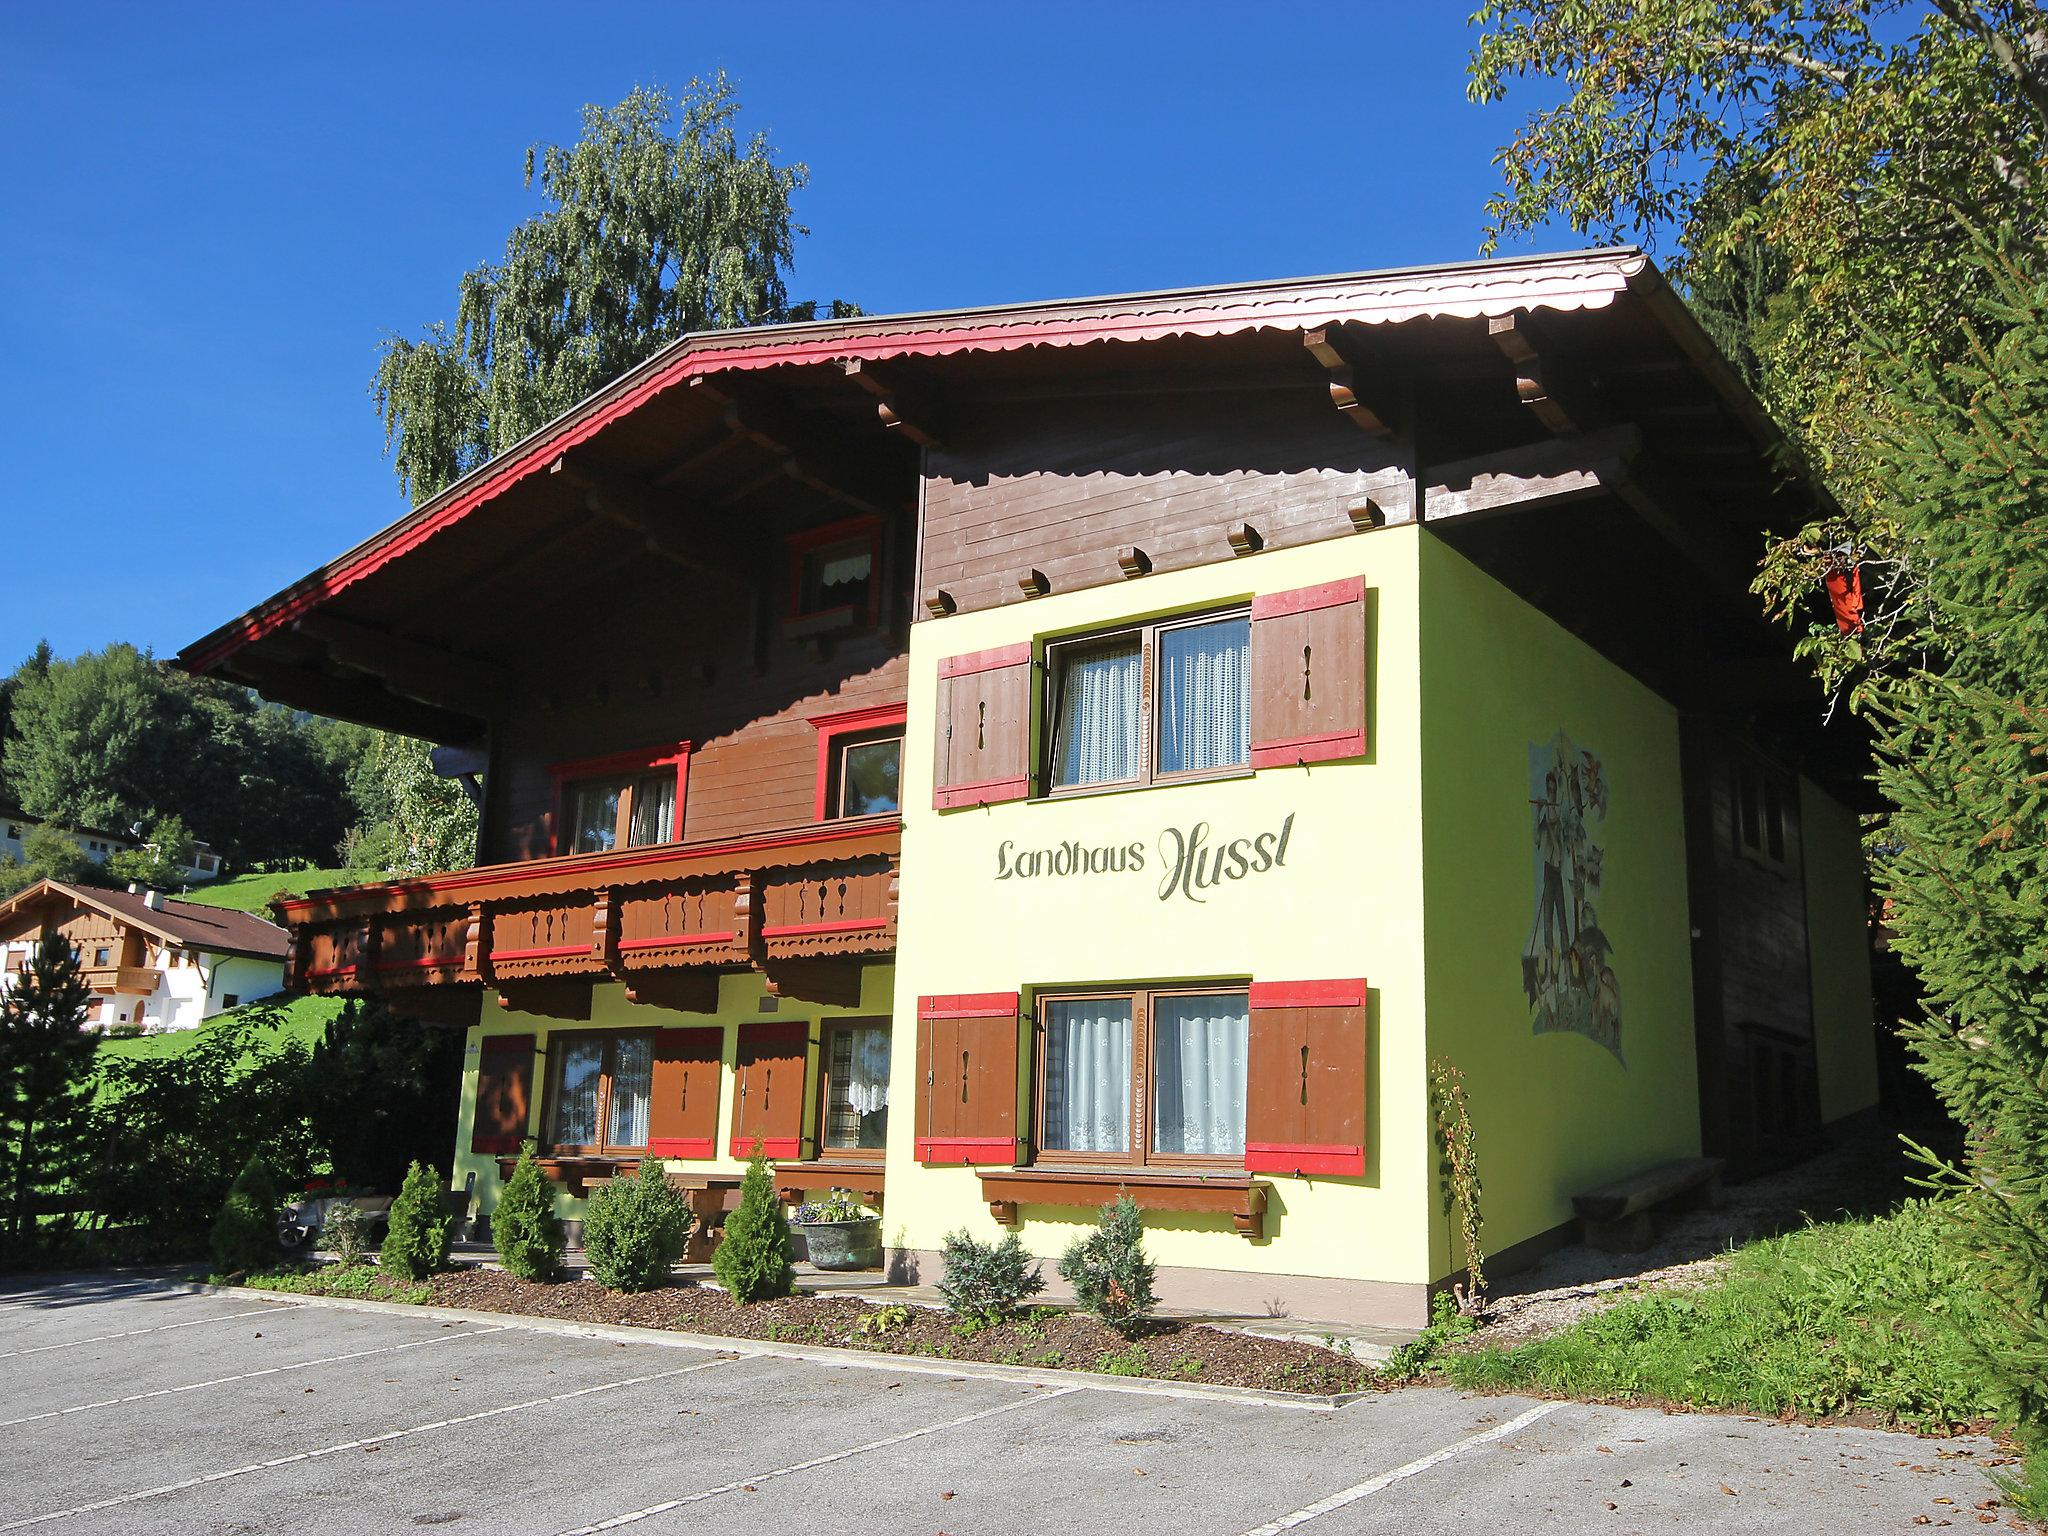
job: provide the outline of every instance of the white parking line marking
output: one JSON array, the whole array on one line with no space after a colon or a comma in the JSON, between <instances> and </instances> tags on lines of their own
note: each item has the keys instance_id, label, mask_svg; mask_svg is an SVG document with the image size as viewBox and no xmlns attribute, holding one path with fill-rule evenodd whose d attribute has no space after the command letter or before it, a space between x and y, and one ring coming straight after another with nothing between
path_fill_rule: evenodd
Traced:
<instances>
[{"instance_id":1,"label":"white parking line marking","mask_svg":"<svg viewBox=\"0 0 2048 1536\"><path fill-rule=\"evenodd\" d=\"M678 1508L878 1450L1084 1390L1082 1386L1070 1386L1024 1398L780 1468L730 1482L565 1532L561 1536L588 1536L626 1526Z\"/></svg>"},{"instance_id":2,"label":"white parking line marking","mask_svg":"<svg viewBox=\"0 0 2048 1536\"><path fill-rule=\"evenodd\" d=\"M1377 1493L1390 1486L1440 1464L1465 1451L1505 1437L1565 1405L1551 1401L1532 1407L1508 1421L1464 1438L1412 1462L1335 1493L1291 1513L1246 1532L1242 1536L1275 1536Z\"/></svg>"},{"instance_id":3,"label":"white parking line marking","mask_svg":"<svg viewBox=\"0 0 2048 1536\"><path fill-rule=\"evenodd\" d=\"M508 1330L509 1325L446 1333L395 1345L375 1347L318 1359L289 1363L189 1384L92 1402L7 1420L0 1420L0 1427L12 1427L98 1409L122 1405L329 1364L346 1362L371 1356L416 1349L457 1339L472 1338Z\"/></svg>"},{"instance_id":4,"label":"white parking line marking","mask_svg":"<svg viewBox=\"0 0 2048 1536\"><path fill-rule=\"evenodd\" d=\"M261 1307L205 1318L194 1319L178 1323L158 1325L61 1343L0 1352L0 1360L134 1337L158 1332L222 1322L245 1317L298 1309L275 1303Z\"/></svg>"},{"instance_id":5,"label":"white parking line marking","mask_svg":"<svg viewBox=\"0 0 2048 1536\"><path fill-rule=\"evenodd\" d=\"M530 1408L541 1407L660 1380L731 1363L734 1357L722 1357L678 1368L551 1395L315 1449L277 1457L168 1484L0 1524L1 1533L149 1500L246 1475L503 1416Z\"/></svg>"}]
</instances>

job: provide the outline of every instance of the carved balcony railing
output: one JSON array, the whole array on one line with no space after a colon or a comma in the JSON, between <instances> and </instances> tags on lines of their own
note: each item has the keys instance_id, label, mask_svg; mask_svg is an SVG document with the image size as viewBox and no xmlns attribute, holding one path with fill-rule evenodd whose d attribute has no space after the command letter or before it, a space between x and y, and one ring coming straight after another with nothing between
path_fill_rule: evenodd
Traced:
<instances>
[{"instance_id":1,"label":"carved balcony railing","mask_svg":"<svg viewBox=\"0 0 2048 1536\"><path fill-rule=\"evenodd\" d=\"M719 972L747 968L762 972L772 992L815 1001L857 1002L860 962L895 951L901 824L892 818L834 823L711 843L666 845L499 865L280 900L273 909L291 934L286 980L293 989L329 995L382 994L421 1017L460 1019L486 985L507 1005L563 1017L586 1017L591 984L618 981L632 1000L706 1012L714 1006Z\"/></svg>"},{"instance_id":2,"label":"carved balcony railing","mask_svg":"<svg viewBox=\"0 0 2048 1536\"><path fill-rule=\"evenodd\" d=\"M81 973L90 990L103 995L136 995L147 996L155 991L159 980L159 973L149 966L121 966L85 967Z\"/></svg>"}]
</instances>

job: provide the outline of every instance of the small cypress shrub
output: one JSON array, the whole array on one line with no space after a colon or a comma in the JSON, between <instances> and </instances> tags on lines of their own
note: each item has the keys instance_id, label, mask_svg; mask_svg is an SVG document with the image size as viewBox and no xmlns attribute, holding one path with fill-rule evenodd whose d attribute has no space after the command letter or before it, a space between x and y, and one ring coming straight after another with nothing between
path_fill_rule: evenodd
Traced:
<instances>
[{"instance_id":1,"label":"small cypress shrub","mask_svg":"<svg viewBox=\"0 0 2048 1536\"><path fill-rule=\"evenodd\" d=\"M943 1250L944 1273L937 1287L949 1310L964 1320L984 1326L995 1325L1011 1314L1024 1299L1043 1290L1045 1284L1040 1266L1028 1256L1016 1232L1008 1233L1000 1244L981 1243L963 1229L947 1235Z\"/></svg>"},{"instance_id":2,"label":"small cypress shrub","mask_svg":"<svg viewBox=\"0 0 2048 1536\"><path fill-rule=\"evenodd\" d=\"M491 1231L496 1251L505 1270L523 1280L552 1281L558 1277L566 1244L563 1224L556 1212L557 1187L534 1160L530 1144L523 1148L515 1171L502 1190L492 1216Z\"/></svg>"},{"instance_id":3,"label":"small cypress shrub","mask_svg":"<svg viewBox=\"0 0 2048 1536\"><path fill-rule=\"evenodd\" d=\"M214 1224L210 1238L212 1253L222 1273L257 1272L276 1267L280 1255L276 1233L277 1195L269 1169L260 1156L252 1154L233 1183Z\"/></svg>"},{"instance_id":4,"label":"small cypress shrub","mask_svg":"<svg viewBox=\"0 0 2048 1536\"><path fill-rule=\"evenodd\" d=\"M447 1210L441 1180L435 1170L416 1161L412 1163L400 1189L390 1208L388 1230L379 1252L379 1265L385 1272L416 1281L447 1267L451 1241L452 1219Z\"/></svg>"},{"instance_id":5,"label":"small cypress shrub","mask_svg":"<svg viewBox=\"0 0 2048 1536\"><path fill-rule=\"evenodd\" d=\"M744 1303L788 1296L794 1285L790 1229L764 1156L757 1145L743 1180L738 1208L726 1219L722 1241L713 1256L713 1268L720 1283L734 1299Z\"/></svg>"},{"instance_id":6,"label":"small cypress shrub","mask_svg":"<svg viewBox=\"0 0 2048 1536\"><path fill-rule=\"evenodd\" d=\"M333 1252L339 1267L347 1268L364 1262L371 1233L371 1219L361 1208L346 1200L331 1208L320 1234L321 1241Z\"/></svg>"},{"instance_id":7,"label":"small cypress shrub","mask_svg":"<svg viewBox=\"0 0 2048 1536\"><path fill-rule=\"evenodd\" d=\"M1127 1193L1120 1193L1116 1201L1103 1207L1097 1230L1071 1243L1059 1262L1059 1274L1071 1285L1085 1310L1128 1337L1156 1302L1153 1286L1155 1270L1142 1245L1142 1222L1139 1209Z\"/></svg>"},{"instance_id":8,"label":"small cypress shrub","mask_svg":"<svg viewBox=\"0 0 2048 1536\"><path fill-rule=\"evenodd\" d=\"M684 1250L694 1218L684 1195L668 1183L660 1157L643 1158L638 1177L629 1181L615 1181L596 1190L587 1202L583 1231L584 1250L593 1278L610 1290L628 1292L650 1291L664 1282Z\"/></svg>"}]
</instances>

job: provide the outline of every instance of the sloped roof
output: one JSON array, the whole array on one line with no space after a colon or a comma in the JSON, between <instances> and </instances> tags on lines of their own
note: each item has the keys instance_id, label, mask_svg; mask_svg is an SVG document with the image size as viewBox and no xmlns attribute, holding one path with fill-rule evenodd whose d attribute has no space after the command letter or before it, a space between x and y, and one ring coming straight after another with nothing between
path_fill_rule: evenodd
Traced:
<instances>
[{"instance_id":1,"label":"sloped roof","mask_svg":"<svg viewBox=\"0 0 2048 1536\"><path fill-rule=\"evenodd\" d=\"M283 961L289 939L286 930L252 914L167 898L155 909L147 904L144 893L79 886L43 879L0 904L0 922L22 910L53 898L102 912L120 922L140 929L166 942L215 953Z\"/></svg>"}]
</instances>

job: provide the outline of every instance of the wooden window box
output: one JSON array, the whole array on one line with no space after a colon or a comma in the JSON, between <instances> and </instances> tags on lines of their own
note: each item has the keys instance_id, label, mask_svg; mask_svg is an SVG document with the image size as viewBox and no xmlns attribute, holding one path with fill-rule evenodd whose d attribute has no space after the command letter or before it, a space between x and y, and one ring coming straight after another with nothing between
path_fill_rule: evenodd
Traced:
<instances>
[{"instance_id":1,"label":"wooden window box","mask_svg":"<svg viewBox=\"0 0 2048 1536\"><path fill-rule=\"evenodd\" d=\"M1020 1204L1098 1207L1113 1200L1120 1190L1128 1193L1141 1209L1228 1214L1238 1233L1249 1239L1262 1238L1268 1186L1242 1171L1204 1175L1168 1174L1140 1168L1110 1171L1033 1168L981 1172L982 1195L998 1223L1016 1225Z\"/></svg>"},{"instance_id":2,"label":"wooden window box","mask_svg":"<svg viewBox=\"0 0 2048 1536\"><path fill-rule=\"evenodd\" d=\"M774 1173L778 1196L786 1202L797 1203L818 1191L843 1188L863 1197L871 1204L878 1204L884 1192L885 1176L884 1167L879 1161L841 1162L820 1159L811 1161L777 1162Z\"/></svg>"}]
</instances>

